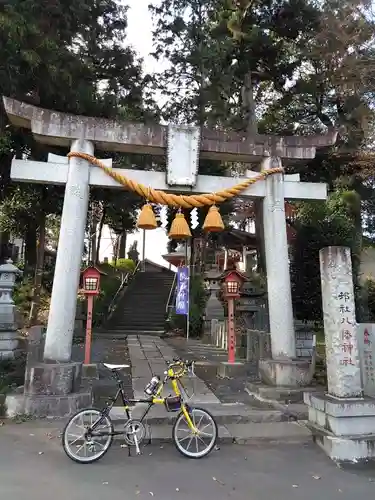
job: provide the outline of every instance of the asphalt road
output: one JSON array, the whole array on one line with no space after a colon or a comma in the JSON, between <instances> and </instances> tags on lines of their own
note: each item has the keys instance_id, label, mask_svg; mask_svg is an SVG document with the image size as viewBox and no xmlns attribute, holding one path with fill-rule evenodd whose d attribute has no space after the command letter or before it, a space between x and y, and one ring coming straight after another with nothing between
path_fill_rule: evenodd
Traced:
<instances>
[{"instance_id":1,"label":"asphalt road","mask_svg":"<svg viewBox=\"0 0 375 500\"><path fill-rule=\"evenodd\" d=\"M226 445L215 451L207 458L199 460L189 460L179 455L172 445L144 447L142 456L128 457L128 450L115 445L100 462L89 465L75 464L66 457L61 447L57 431L30 423L7 424L0 428L0 499L13 498L20 500L101 500L105 498L112 500L141 500L153 498L157 500L269 500L274 498L278 500L352 500L356 498L375 498L375 468L353 472L338 468L311 443L246 446Z\"/></svg>"}]
</instances>

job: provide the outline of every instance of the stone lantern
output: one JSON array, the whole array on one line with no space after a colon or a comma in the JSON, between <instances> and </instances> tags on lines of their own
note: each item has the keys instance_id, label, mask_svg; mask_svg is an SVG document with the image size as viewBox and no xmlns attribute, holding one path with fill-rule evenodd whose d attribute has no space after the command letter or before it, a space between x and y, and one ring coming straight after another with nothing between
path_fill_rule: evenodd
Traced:
<instances>
[{"instance_id":1,"label":"stone lantern","mask_svg":"<svg viewBox=\"0 0 375 500\"><path fill-rule=\"evenodd\" d=\"M13 263L11 259L8 259L5 264L0 266L0 359L13 359L16 357L19 346L19 335L17 330L18 326L16 321L15 308L14 302L12 297L13 291L15 285L16 277L23 274Z\"/></svg>"}]
</instances>

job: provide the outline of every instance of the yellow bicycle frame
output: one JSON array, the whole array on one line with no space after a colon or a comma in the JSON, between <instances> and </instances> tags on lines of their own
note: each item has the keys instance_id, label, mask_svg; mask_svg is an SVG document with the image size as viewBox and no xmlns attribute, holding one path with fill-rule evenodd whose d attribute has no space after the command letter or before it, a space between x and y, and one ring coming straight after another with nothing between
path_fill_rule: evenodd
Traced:
<instances>
[{"instance_id":1,"label":"yellow bicycle frame","mask_svg":"<svg viewBox=\"0 0 375 500\"><path fill-rule=\"evenodd\" d=\"M181 371L175 372L171 366L168 370L167 375L171 382L172 388L174 392L177 397L181 397L181 392L177 380L183 376L185 372L184 368L181 369ZM197 433L197 430L190 416L185 404L183 402L181 405L181 409L184 415L189 427L193 432L193 433ZM160 396L162 392L164 387L164 383L161 383L158 391L152 401L153 404L164 404L166 398L161 398Z\"/></svg>"}]
</instances>

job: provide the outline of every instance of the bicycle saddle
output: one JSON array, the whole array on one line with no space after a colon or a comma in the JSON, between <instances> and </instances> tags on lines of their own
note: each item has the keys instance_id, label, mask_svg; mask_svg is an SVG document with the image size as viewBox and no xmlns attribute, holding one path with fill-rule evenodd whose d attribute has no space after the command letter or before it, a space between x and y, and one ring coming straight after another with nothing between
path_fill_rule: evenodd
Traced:
<instances>
[{"instance_id":1,"label":"bicycle saddle","mask_svg":"<svg viewBox=\"0 0 375 500\"><path fill-rule=\"evenodd\" d=\"M128 368L131 366L127 364L113 364L103 363L104 366L110 370L119 370L124 368Z\"/></svg>"}]
</instances>

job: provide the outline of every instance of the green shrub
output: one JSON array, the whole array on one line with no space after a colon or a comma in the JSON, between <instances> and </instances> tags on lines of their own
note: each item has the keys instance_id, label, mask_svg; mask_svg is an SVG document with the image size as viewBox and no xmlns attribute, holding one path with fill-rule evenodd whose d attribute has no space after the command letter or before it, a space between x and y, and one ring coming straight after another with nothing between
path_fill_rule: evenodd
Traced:
<instances>
[{"instance_id":1,"label":"green shrub","mask_svg":"<svg viewBox=\"0 0 375 500\"><path fill-rule=\"evenodd\" d=\"M33 279L30 277L23 279L23 281L17 282L13 292L13 299L16 307L18 311L26 321L28 319L32 300L33 296ZM50 297L50 293L45 287L43 282L43 286L41 290L40 300L39 315L39 320L44 322L44 318L45 314L49 309Z\"/></svg>"},{"instance_id":2,"label":"green shrub","mask_svg":"<svg viewBox=\"0 0 375 500\"><path fill-rule=\"evenodd\" d=\"M26 364L26 353L21 353L16 359L10 360L0 360L0 394L6 393L13 388L19 386L23 385L24 381L24 377Z\"/></svg>"},{"instance_id":3,"label":"green shrub","mask_svg":"<svg viewBox=\"0 0 375 500\"><path fill-rule=\"evenodd\" d=\"M99 296L94 299L93 320L93 326L101 326L105 320L108 312L108 309L122 281L118 277L112 276L101 276L100 285L100 292Z\"/></svg>"},{"instance_id":4,"label":"green shrub","mask_svg":"<svg viewBox=\"0 0 375 500\"><path fill-rule=\"evenodd\" d=\"M121 259L114 260L110 263L112 267L119 271L126 272L130 272L134 271L136 265L134 261L130 259L123 258Z\"/></svg>"},{"instance_id":5,"label":"green shrub","mask_svg":"<svg viewBox=\"0 0 375 500\"><path fill-rule=\"evenodd\" d=\"M364 291L364 296L367 303L367 308L368 320L374 323L375 319L375 280L371 278L368 278L365 283L363 287Z\"/></svg>"}]
</instances>

